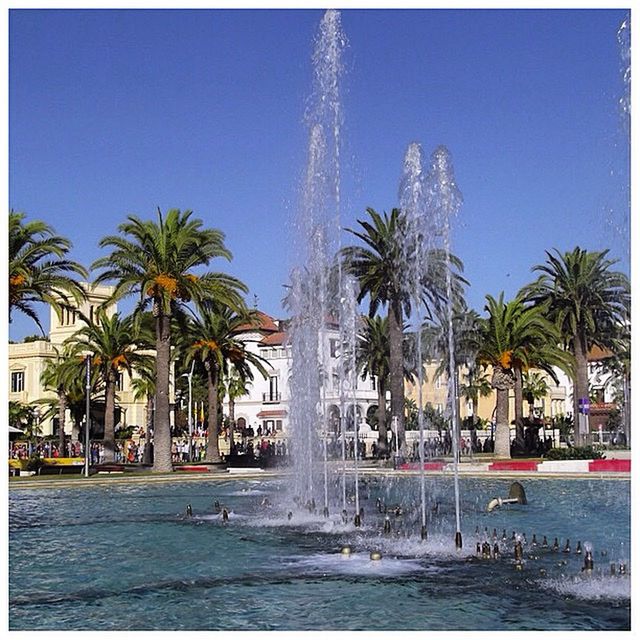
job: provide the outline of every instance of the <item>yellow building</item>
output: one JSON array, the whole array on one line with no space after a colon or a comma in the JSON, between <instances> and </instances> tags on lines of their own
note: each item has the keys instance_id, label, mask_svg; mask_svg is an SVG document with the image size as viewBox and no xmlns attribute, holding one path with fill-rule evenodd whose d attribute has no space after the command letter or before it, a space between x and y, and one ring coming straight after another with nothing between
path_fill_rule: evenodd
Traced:
<instances>
[{"instance_id":1,"label":"yellow building","mask_svg":"<svg viewBox=\"0 0 640 640\"><path fill-rule=\"evenodd\" d=\"M551 418L563 415L571 411L567 404L569 399L570 389L570 382L562 372L557 371L559 382L557 386L548 374L541 372L545 378L548 386L548 393L546 397L536 401L534 405L535 413L540 417ZM430 404L436 409L445 414L447 406L448 374L437 375L438 361L426 362L422 395L423 405ZM489 422L493 419L496 402L496 394L493 389L488 397L478 397L478 417ZM460 399L460 420L473 415L473 409L472 402ZM418 385L405 382L405 395L416 403L418 399ZM513 389L509 395L509 412L510 420L514 420L515 412L515 399ZM525 417L529 414L530 408L525 398L523 405L523 410ZM490 383L492 372L490 366L486 372L486 378ZM464 368L460 372L460 384L464 383Z\"/></svg>"},{"instance_id":2,"label":"yellow building","mask_svg":"<svg viewBox=\"0 0 640 640\"><path fill-rule=\"evenodd\" d=\"M56 398L55 392L42 388L41 376L48 360L54 358L66 339L70 338L84 323L75 309L64 309L59 317L54 308L50 308L50 328L49 339L9 344L9 400L31 405L41 399ZM136 400L133 393L130 376L123 371L118 382L117 399L117 420L118 426L136 425L145 428L147 421L147 411L145 398ZM87 300L80 305L79 309L87 318L92 319L98 306L104 303L113 293L115 287L82 284L87 292ZM57 417L52 417L41 422L42 435L52 435L57 427ZM73 424L68 411L65 423L65 432L74 438L78 437L77 426ZM93 399L92 419L100 425L104 409ZM114 302L105 308L109 316L117 312L117 306ZM173 402L173 385L169 401Z\"/></svg>"}]
</instances>

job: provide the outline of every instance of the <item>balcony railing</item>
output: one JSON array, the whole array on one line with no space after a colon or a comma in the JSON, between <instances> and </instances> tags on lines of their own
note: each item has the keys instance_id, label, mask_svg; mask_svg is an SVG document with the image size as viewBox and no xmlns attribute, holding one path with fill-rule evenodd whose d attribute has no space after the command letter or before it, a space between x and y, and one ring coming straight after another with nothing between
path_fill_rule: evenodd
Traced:
<instances>
[{"instance_id":1,"label":"balcony railing","mask_svg":"<svg viewBox=\"0 0 640 640\"><path fill-rule=\"evenodd\" d=\"M263 393L263 403L267 404L272 403L279 403L281 399L281 394L278 392L266 392L268 393Z\"/></svg>"}]
</instances>

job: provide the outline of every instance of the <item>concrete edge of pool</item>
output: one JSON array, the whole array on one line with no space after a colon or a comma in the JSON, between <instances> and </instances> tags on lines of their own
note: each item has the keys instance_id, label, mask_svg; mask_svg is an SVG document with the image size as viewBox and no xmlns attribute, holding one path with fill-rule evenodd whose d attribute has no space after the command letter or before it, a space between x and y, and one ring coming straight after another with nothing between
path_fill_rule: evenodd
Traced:
<instances>
[{"instance_id":1,"label":"concrete edge of pool","mask_svg":"<svg viewBox=\"0 0 640 640\"><path fill-rule=\"evenodd\" d=\"M274 478L288 475L287 471L252 471L248 470L229 473L212 473L208 472L188 473L174 472L170 474L124 474L94 475L87 479L81 476L72 478L59 476L49 476L45 478L27 477L9 478L9 488L13 489L82 487L115 484L164 483L170 482L219 481L268 478ZM547 472L462 470L458 473L462 477L477 477L498 479L523 478L534 480L538 478L571 479L583 479L630 480L631 474L627 472ZM419 470L383 470L377 469L360 469L361 476L402 477L413 477L421 475ZM426 477L453 477L453 471L425 471Z\"/></svg>"}]
</instances>

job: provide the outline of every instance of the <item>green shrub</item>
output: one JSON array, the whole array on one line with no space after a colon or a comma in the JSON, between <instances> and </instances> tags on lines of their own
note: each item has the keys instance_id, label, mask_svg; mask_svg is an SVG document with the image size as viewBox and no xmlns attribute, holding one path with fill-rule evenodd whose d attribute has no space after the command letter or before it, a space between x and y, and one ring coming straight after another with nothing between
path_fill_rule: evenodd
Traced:
<instances>
[{"instance_id":1,"label":"green shrub","mask_svg":"<svg viewBox=\"0 0 640 640\"><path fill-rule=\"evenodd\" d=\"M27 471L34 471L38 474L44 463L41 457L36 454L32 454L28 460L27 465Z\"/></svg>"},{"instance_id":2,"label":"green shrub","mask_svg":"<svg viewBox=\"0 0 640 640\"><path fill-rule=\"evenodd\" d=\"M584 447L553 448L544 454L544 458L548 460L562 460L585 459L600 459L604 458L604 454L590 446Z\"/></svg>"}]
</instances>

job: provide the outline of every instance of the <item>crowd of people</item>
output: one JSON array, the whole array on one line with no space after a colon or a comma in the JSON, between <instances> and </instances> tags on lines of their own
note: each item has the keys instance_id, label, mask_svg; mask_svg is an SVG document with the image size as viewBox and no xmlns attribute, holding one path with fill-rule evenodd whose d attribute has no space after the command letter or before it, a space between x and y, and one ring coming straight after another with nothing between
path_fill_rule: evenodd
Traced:
<instances>
[{"instance_id":1,"label":"crowd of people","mask_svg":"<svg viewBox=\"0 0 640 640\"><path fill-rule=\"evenodd\" d=\"M248 456L258 459L283 458L287 456L288 450L286 441L282 439L278 440L269 440L263 436L258 443L251 439L243 439L234 443L231 447L231 456ZM258 426L258 430L263 431Z\"/></svg>"},{"instance_id":2,"label":"crowd of people","mask_svg":"<svg viewBox=\"0 0 640 640\"><path fill-rule=\"evenodd\" d=\"M84 448L82 442L69 440L65 442L65 451L61 453L58 441L45 441L35 444L31 444L21 441L15 441L10 443L9 448L9 459L16 459L25 460L34 455L43 458L63 458L82 457Z\"/></svg>"}]
</instances>

